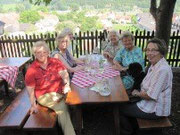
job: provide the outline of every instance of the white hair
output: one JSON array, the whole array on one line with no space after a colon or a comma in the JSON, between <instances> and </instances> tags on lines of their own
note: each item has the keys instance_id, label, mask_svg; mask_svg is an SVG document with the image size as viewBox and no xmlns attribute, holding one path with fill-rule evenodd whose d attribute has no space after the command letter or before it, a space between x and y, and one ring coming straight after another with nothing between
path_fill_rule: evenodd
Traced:
<instances>
[{"instance_id":1,"label":"white hair","mask_svg":"<svg viewBox=\"0 0 180 135\"><path fill-rule=\"evenodd\" d=\"M32 53L34 56L38 48L43 47L49 54L50 52L50 50L45 41L39 41L35 42L32 48Z\"/></svg>"},{"instance_id":2,"label":"white hair","mask_svg":"<svg viewBox=\"0 0 180 135\"><path fill-rule=\"evenodd\" d=\"M118 31L114 30L111 30L108 34L107 38L109 39L107 40L110 40L110 36L111 34L115 34L118 38L119 39L120 39L120 35Z\"/></svg>"}]
</instances>

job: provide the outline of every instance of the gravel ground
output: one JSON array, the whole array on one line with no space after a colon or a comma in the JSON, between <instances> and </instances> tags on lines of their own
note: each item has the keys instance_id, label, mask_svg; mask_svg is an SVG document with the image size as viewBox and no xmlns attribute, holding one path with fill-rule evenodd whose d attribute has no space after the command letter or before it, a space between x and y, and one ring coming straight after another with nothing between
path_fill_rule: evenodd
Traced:
<instances>
[{"instance_id":1,"label":"gravel ground","mask_svg":"<svg viewBox=\"0 0 180 135\"><path fill-rule=\"evenodd\" d=\"M100 106L93 107L95 106L88 106L90 107L83 108L83 126L82 135L113 135L115 134L115 130L114 125L112 107ZM173 128L167 129L166 128L163 132L163 135L180 135L180 88L180 69L177 70L179 71L174 74L173 85L172 105L172 113L170 117L170 119L173 125ZM0 115L12 101L21 90L24 86L22 74L20 73L18 76L18 80L16 83L16 89L14 90L10 89L9 93L9 97L5 96L4 89L3 87L0 87ZM0 129L0 135L4 135L6 133L3 133Z\"/></svg>"}]
</instances>

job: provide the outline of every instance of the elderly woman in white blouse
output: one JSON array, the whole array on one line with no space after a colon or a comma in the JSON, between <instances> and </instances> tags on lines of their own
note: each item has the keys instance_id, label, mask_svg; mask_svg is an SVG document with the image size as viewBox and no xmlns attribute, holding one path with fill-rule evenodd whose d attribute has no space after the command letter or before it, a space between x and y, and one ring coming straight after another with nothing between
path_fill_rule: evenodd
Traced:
<instances>
[{"instance_id":1,"label":"elderly woman in white blouse","mask_svg":"<svg viewBox=\"0 0 180 135\"><path fill-rule=\"evenodd\" d=\"M135 90L131 94L140 98L143 99L136 103L131 103L120 107L121 119L121 130L123 135L132 135L137 127L137 123L136 118L151 119L158 119L170 115L171 105L172 82L173 77L171 68L164 57L165 56L167 51L166 49L166 45L164 41L157 38L152 38L154 39L149 40L147 44L147 48L145 50L148 59L151 64L150 69L149 67L148 72L141 85L141 91Z\"/></svg>"}]
</instances>

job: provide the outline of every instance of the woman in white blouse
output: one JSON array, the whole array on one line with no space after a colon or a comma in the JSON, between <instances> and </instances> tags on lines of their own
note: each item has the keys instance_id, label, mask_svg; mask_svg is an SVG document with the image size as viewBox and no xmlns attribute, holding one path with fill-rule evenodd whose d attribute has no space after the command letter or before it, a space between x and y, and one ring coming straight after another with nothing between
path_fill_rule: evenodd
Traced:
<instances>
[{"instance_id":1,"label":"woman in white blouse","mask_svg":"<svg viewBox=\"0 0 180 135\"><path fill-rule=\"evenodd\" d=\"M123 135L132 135L137 127L137 123L136 118L151 119L156 119L171 115L170 114L171 106L172 80L173 77L171 68L164 57L165 56L167 51L165 42L164 41L157 38L152 38L154 39L149 40L147 44L147 47L145 51L148 59L151 64L151 65L146 76L141 84L141 91L133 90L132 95L142 98L142 100L136 103L127 104L123 106L120 107L121 119L121 130Z\"/></svg>"}]
</instances>

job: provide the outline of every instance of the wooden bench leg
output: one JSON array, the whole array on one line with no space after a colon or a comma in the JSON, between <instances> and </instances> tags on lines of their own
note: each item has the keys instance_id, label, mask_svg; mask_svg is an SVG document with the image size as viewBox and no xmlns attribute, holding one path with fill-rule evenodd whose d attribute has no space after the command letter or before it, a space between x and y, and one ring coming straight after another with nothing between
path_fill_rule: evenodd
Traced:
<instances>
[{"instance_id":1,"label":"wooden bench leg","mask_svg":"<svg viewBox=\"0 0 180 135\"><path fill-rule=\"evenodd\" d=\"M3 129L5 130L1 129L0 135L28 135L21 129Z\"/></svg>"},{"instance_id":2,"label":"wooden bench leg","mask_svg":"<svg viewBox=\"0 0 180 135\"><path fill-rule=\"evenodd\" d=\"M77 129L76 128L77 135L81 135L82 127L82 111L81 106L76 106L75 109L76 123L77 127L76 125Z\"/></svg>"},{"instance_id":3,"label":"wooden bench leg","mask_svg":"<svg viewBox=\"0 0 180 135\"><path fill-rule=\"evenodd\" d=\"M119 113L119 109L118 105L114 105L113 109L114 117L114 121L115 125L116 135L120 135L120 122Z\"/></svg>"},{"instance_id":4,"label":"wooden bench leg","mask_svg":"<svg viewBox=\"0 0 180 135\"><path fill-rule=\"evenodd\" d=\"M57 133L57 135L63 135L63 132L61 127L58 122L57 120L55 128Z\"/></svg>"},{"instance_id":5,"label":"wooden bench leg","mask_svg":"<svg viewBox=\"0 0 180 135\"><path fill-rule=\"evenodd\" d=\"M138 135L163 135L162 130L163 129L152 129L148 130L138 130Z\"/></svg>"}]
</instances>

